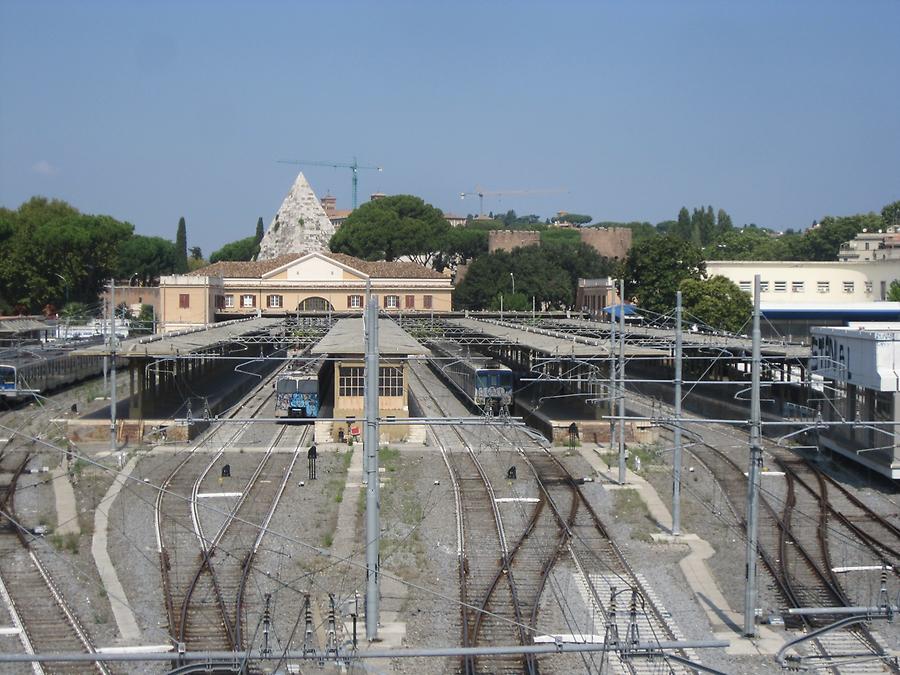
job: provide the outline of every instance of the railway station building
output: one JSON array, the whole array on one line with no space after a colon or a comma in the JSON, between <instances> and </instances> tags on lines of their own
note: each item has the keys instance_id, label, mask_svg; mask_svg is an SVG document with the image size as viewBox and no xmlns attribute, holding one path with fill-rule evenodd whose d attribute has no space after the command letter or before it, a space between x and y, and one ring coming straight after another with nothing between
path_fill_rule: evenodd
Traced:
<instances>
[{"instance_id":1,"label":"railway station building","mask_svg":"<svg viewBox=\"0 0 900 675\"><path fill-rule=\"evenodd\" d=\"M821 447L849 458L877 472L893 479L900 479L900 440L897 435L900 430L900 323L874 324L813 328L809 370L823 384L816 406L824 422L847 422L819 429L819 443Z\"/></svg>"},{"instance_id":2,"label":"railway station building","mask_svg":"<svg viewBox=\"0 0 900 675\"><path fill-rule=\"evenodd\" d=\"M323 419L316 422L316 442L338 442L362 439L364 419L364 392L365 348L363 318L348 318L337 321L331 329L312 349L312 353L326 356L334 368L322 369L330 374L333 379L329 387L320 382L320 389L330 389L333 393L333 401L320 408L320 418L344 418L334 421ZM378 323L379 363L379 415L382 419L410 417L409 394L409 357L424 357L428 350L390 319L380 319ZM379 429L382 442L405 440L421 442L425 441L425 429L423 425L401 424L382 424Z\"/></svg>"},{"instance_id":3,"label":"railway station building","mask_svg":"<svg viewBox=\"0 0 900 675\"><path fill-rule=\"evenodd\" d=\"M160 281L160 332L171 332L249 316L280 317L300 312L362 313L368 283L382 310L391 313L422 313L451 311L452 285L450 277L412 262L366 261L342 254L314 252L306 254L289 254L266 260L244 262L234 261L218 262L185 275L163 276Z\"/></svg>"}]
</instances>

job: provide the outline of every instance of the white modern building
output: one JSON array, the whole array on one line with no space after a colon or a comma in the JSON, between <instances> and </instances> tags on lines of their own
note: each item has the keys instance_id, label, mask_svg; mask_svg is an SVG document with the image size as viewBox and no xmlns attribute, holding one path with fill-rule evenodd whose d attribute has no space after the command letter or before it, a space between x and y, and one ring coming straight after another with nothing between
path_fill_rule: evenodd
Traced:
<instances>
[{"instance_id":1,"label":"white modern building","mask_svg":"<svg viewBox=\"0 0 900 675\"><path fill-rule=\"evenodd\" d=\"M900 353L900 324L875 324L854 324L844 327L813 328L809 368L811 375L825 378L821 396L815 403L825 422L847 422L843 424L825 427L819 431L819 446L849 458L892 479L900 479Z\"/></svg>"},{"instance_id":2,"label":"white modern building","mask_svg":"<svg viewBox=\"0 0 900 675\"><path fill-rule=\"evenodd\" d=\"M748 293L752 293L754 275L758 273L761 277L761 302L767 304L814 304L829 305L885 301L892 280L900 279L900 259L880 259L860 262L756 261L707 261L706 266L708 276L720 275L728 278Z\"/></svg>"}]
</instances>

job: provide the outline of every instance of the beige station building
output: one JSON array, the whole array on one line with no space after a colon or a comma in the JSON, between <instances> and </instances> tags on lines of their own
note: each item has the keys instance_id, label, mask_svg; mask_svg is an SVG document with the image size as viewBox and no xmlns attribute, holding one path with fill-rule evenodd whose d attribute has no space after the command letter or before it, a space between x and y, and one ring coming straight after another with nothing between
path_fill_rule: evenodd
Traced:
<instances>
[{"instance_id":1,"label":"beige station building","mask_svg":"<svg viewBox=\"0 0 900 675\"><path fill-rule=\"evenodd\" d=\"M330 311L340 313L363 313L367 284L383 311L402 313L448 312L452 304L451 278L415 263L403 262L366 261L342 254L314 252L306 254L288 254L267 260L243 262L233 261L218 262L187 274L165 276L160 279L160 301L159 332L171 332L249 316L282 316L300 311Z\"/></svg>"}]
</instances>

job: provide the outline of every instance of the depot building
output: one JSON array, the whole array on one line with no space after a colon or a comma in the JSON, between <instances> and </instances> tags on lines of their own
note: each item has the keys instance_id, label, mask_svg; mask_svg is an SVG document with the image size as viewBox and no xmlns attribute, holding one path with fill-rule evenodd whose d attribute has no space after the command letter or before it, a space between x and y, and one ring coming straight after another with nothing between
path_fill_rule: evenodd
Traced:
<instances>
[{"instance_id":1,"label":"depot building","mask_svg":"<svg viewBox=\"0 0 900 675\"><path fill-rule=\"evenodd\" d=\"M844 327L813 327L809 366L812 386L820 394L810 397L822 418L828 425L818 430L819 444L826 449L838 453L890 478L900 479L900 388L900 323L859 323Z\"/></svg>"},{"instance_id":2,"label":"depot building","mask_svg":"<svg viewBox=\"0 0 900 675\"><path fill-rule=\"evenodd\" d=\"M342 254L315 252L306 254L287 254L269 260L251 261L221 261L184 275L163 276L160 281L159 332L171 332L249 316L283 316L291 313L319 311L362 313L367 283L382 309L387 312L421 313L450 311L452 301L452 285L449 277L413 262L366 261Z\"/></svg>"}]
</instances>

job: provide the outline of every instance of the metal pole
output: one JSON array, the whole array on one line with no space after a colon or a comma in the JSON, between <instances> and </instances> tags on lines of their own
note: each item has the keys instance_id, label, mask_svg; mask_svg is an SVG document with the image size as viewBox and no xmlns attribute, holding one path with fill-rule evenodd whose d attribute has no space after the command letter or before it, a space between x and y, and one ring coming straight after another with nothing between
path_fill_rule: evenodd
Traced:
<instances>
[{"instance_id":1,"label":"metal pole","mask_svg":"<svg viewBox=\"0 0 900 675\"><path fill-rule=\"evenodd\" d=\"M754 279L754 300L752 334L751 406L750 427L750 456L748 478L746 575L744 618L744 635L749 638L756 635L755 621L757 598L757 574L756 570L757 552L758 495L762 463L760 393L760 274L755 274Z\"/></svg>"},{"instance_id":2,"label":"metal pole","mask_svg":"<svg viewBox=\"0 0 900 675\"><path fill-rule=\"evenodd\" d=\"M533 324L535 322L536 308L535 296L533 296L532 299L532 320Z\"/></svg>"},{"instance_id":3,"label":"metal pole","mask_svg":"<svg viewBox=\"0 0 900 675\"><path fill-rule=\"evenodd\" d=\"M116 340L115 317L115 279L112 277L110 287L110 341L109 345L110 349L110 452L116 453L116 412L117 402L116 379Z\"/></svg>"},{"instance_id":4,"label":"metal pole","mask_svg":"<svg viewBox=\"0 0 900 675\"><path fill-rule=\"evenodd\" d=\"M615 306L611 303L608 307L610 307L610 318L611 322L610 327L609 362L609 385L610 393L609 404L610 426L610 453L616 446L616 435L618 431L618 424L614 417L617 389L615 354L616 336L616 319L612 307Z\"/></svg>"},{"instance_id":5,"label":"metal pole","mask_svg":"<svg viewBox=\"0 0 900 675\"><path fill-rule=\"evenodd\" d=\"M618 390L619 402L618 448L619 456L619 484L624 485L626 481L625 436L625 425L624 420L626 412L625 407L625 336L624 299L625 295L624 278L620 280L619 349L619 386Z\"/></svg>"},{"instance_id":6,"label":"metal pole","mask_svg":"<svg viewBox=\"0 0 900 675\"><path fill-rule=\"evenodd\" d=\"M379 362L378 327L378 307L373 297L369 302L367 310L367 333L365 379L365 425L364 452L367 459L366 466L367 483L366 492L366 574L367 578L365 614L367 640L377 640L379 612L379 503L378 448L379 435L378 420L379 402L378 398Z\"/></svg>"},{"instance_id":7,"label":"metal pole","mask_svg":"<svg viewBox=\"0 0 900 675\"><path fill-rule=\"evenodd\" d=\"M674 399L674 412L675 422L674 435L673 482L672 535L680 535L680 500L681 484L682 450L681 415L682 407L682 291L676 291L676 313L674 371L675 382Z\"/></svg>"}]
</instances>

